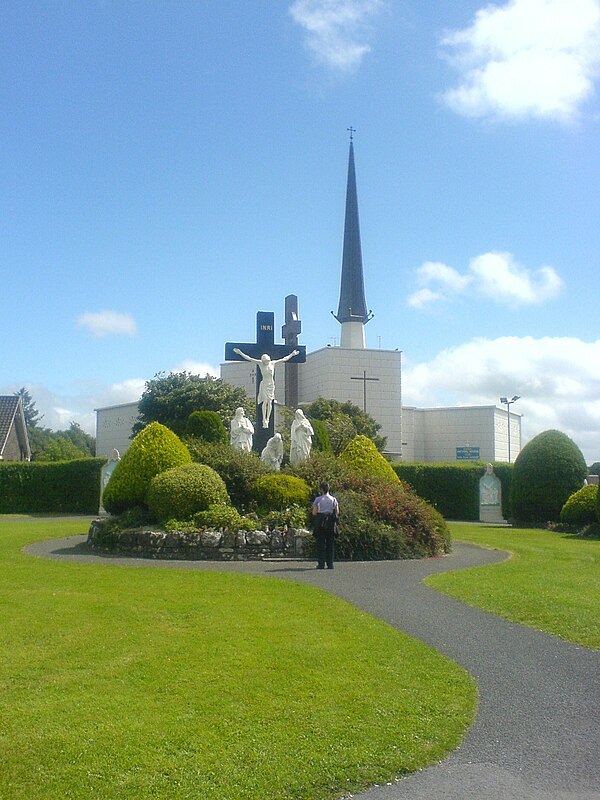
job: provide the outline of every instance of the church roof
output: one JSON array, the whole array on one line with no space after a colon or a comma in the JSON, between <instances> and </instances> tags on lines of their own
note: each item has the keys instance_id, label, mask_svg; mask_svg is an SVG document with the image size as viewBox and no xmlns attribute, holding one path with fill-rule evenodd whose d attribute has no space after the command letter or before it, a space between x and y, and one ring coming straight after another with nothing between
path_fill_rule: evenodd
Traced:
<instances>
[{"instance_id":1,"label":"church roof","mask_svg":"<svg viewBox=\"0 0 600 800\"><path fill-rule=\"evenodd\" d=\"M23 410L20 397L16 396L0 396L0 458L2 457L12 429L15 425L18 438L23 452L30 456L29 442Z\"/></svg>"},{"instance_id":2,"label":"church roof","mask_svg":"<svg viewBox=\"0 0 600 800\"><path fill-rule=\"evenodd\" d=\"M341 283L339 307L336 319L341 323L355 321L366 323L371 316L367 309L365 295L357 195L353 143L351 138L349 155L346 200Z\"/></svg>"}]
</instances>

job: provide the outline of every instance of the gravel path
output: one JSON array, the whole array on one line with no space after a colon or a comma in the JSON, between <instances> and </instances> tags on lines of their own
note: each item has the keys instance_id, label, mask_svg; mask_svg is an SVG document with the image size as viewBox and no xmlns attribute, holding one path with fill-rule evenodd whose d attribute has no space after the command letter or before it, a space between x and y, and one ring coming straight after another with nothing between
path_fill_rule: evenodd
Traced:
<instances>
[{"instance_id":1,"label":"gravel path","mask_svg":"<svg viewBox=\"0 0 600 800\"><path fill-rule=\"evenodd\" d=\"M507 554L457 543L450 557L418 561L339 563L333 571L319 571L306 561L228 563L156 561L96 555L87 551L84 536L33 544L27 551L33 555L73 561L173 569L215 569L297 580L319 586L434 647L464 666L479 681L480 701L477 717L459 749L445 761L399 781L355 795L355 800L600 800L600 652L580 647L465 605L428 588L421 581L428 574L501 561Z\"/></svg>"}]
</instances>

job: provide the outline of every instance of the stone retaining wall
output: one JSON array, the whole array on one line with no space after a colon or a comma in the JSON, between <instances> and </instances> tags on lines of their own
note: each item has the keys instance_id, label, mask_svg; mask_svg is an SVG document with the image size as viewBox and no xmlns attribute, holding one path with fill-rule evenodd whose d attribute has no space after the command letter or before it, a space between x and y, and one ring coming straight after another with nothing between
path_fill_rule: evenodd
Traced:
<instances>
[{"instance_id":1,"label":"stone retaining wall","mask_svg":"<svg viewBox=\"0 0 600 800\"><path fill-rule=\"evenodd\" d=\"M144 529L131 529L108 535L104 533L102 520L94 520L90 526L87 542L90 548L98 552L109 552L145 558L197 560L263 560L267 558L301 558L305 556L307 539L312 540L312 535L307 529L276 529L272 531L221 531L187 532Z\"/></svg>"}]
</instances>

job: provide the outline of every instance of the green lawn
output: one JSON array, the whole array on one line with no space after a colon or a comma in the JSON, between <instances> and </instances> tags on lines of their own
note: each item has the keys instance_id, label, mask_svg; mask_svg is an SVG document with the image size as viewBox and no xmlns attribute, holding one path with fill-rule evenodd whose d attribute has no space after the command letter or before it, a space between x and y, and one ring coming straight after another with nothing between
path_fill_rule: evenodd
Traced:
<instances>
[{"instance_id":1,"label":"green lawn","mask_svg":"<svg viewBox=\"0 0 600 800\"><path fill-rule=\"evenodd\" d=\"M591 648L600 648L600 540L586 540L575 536L539 530L485 527L466 524L451 524L452 538L486 547L502 549L512 552L511 560L500 564L432 576L425 580L428 585L470 604L484 609L509 619Z\"/></svg>"},{"instance_id":2,"label":"green lawn","mask_svg":"<svg viewBox=\"0 0 600 800\"><path fill-rule=\"evenodd\" d=\"M457 745L473 717L477 693L472 679L452 662L344 602L314 588L287 581L212 572L76 564L38 559L20 552L32 540L84 533L86 521L2 518L0 530L0 799L11 800L194 798L201 800L331 799L436 761Z\"/></svg>"}]
</instances>

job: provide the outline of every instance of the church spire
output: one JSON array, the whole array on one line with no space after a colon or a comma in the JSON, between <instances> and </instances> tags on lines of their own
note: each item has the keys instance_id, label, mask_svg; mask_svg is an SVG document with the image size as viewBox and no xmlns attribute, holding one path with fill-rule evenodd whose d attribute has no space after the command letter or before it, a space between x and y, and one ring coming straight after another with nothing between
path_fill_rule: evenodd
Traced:
<instances>
[{"instance_id":1,"label":"church spire","mask_svg":"<svg viewBox=\"0 0 600 800\"><path fill-rule=\"evenodd\" d=\"M350 143L347 184L343 249L340 297L338 312L335 318L342 324L341 339L341 346L353 349L365 349L364 325L372 318L372 313L367 310L365 296L356 184L353 142L354 129L350 128Z\"/></svg>"}]
</instances>

